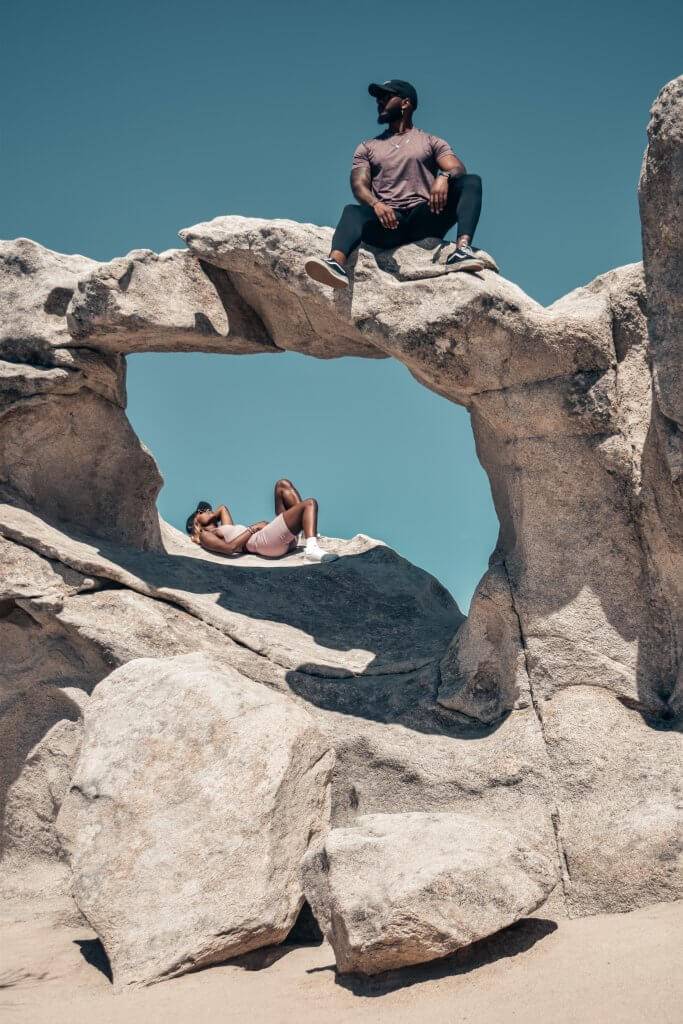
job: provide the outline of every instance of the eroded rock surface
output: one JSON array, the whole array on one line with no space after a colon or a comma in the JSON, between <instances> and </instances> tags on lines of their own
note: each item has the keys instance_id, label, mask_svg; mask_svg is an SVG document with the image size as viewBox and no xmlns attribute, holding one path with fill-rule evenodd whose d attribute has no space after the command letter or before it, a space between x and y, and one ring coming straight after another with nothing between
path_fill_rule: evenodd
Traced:
<instances>
[{"instance_id":1,"label":"eroded rock surface","mask_svg":"<svg viewBox=\"0 0 683 1024\"><path fill-rule=\"evenodd\" d=\"M54 823L77 744L83 706L112 671L134 660L200 653L309 714L336 753L331 792L333 824L351 828L361 814L465 813L512 831L535 855L556 860L562 878L551 897L552 912L587 913L624 910L681 895L677 813L681 762L683 519L681 515L680 306L681 79L664 88L654 106L640 191L645 263L614 269L544 308L490 267L477 274L452 273L444 264L444 248L433 240L391 251L357 250L348 292L331 292L305 275L304 258L329 247L331 228L225 216L181 231L189 252L135 252L108 264L57 254L24 239L0 247L0 537L1 730L5 860L19 866L59 864ZM159 472L125 418L125 353L173 349L230 352L293 350L323 358L345 355L398 358L423 385L470 410L479 457L488 474L500 523L499 539L466 621L437 582L373 540L326 541L342 558L328 565L305 566L298 555L266 568L252 555L229 562L200 551L155 514Z\"/></svg>"},{"instance_id":2,"label":"eroded rock surface","mask_svg":"<svg viewBox=\"0 0 683 1024\"><path fill-rule=\"evenodd\" d=\"M299 865L309 843L329 825L329 782L334 754L311 717L293 702L246 679L233 669L217 668L202 655L131 662L99 685L86 707L83 744L69 792L56 822L69 856L76 902L103 942L112 965L116 987L146 984L285 939L303 902Z\"/></svg>"},{"instance_id":3,"label":"eroded rock surface","mask_svg":"<svg viewBox=\"0 0 683 1024\"><path fill-rule=\"evenodd\" d=\"M94 260L55 253L25 238L0 244L0 495L55 520L88 525L91 533L149 549L161 546L155 502L163 481L153 458L135 435L125 415L125 363L119 355L76 349L67 326L66 313L80 278L87 277L99 267Z\"/></svg>"},{"instance_id":4,"label":"eroded rock surface","mask_svg":"<svg viewBox=\"0 0 683 1024\"><path fill-rule=\"evenodd\" d=\"M495 721L512 708L528 707L530 702L528 675L518 616L513 603L508 576L502 563L498 563L484 575L473 596L468 617L457 632L440 666L442 682L438 694L439 704L487 724Z\"/></svg>"},{"instance_id":5,"label":"eroded rock surface","mask_svg":"<svg viewBox=\"0 0 683 1024\"><path fill-rule=\"evenodd\" d=\"M677 426L679 444L683 427L683 261L683 75L664 86L653 105L648 130L648 145L643 163L639 189L644 261L648 292L648 315L658 397L663 414ZM678 465L678 477L683 471L683 465Z\"/></svg>"},{"instance_id":6,"label":"eroded rock surface","mask_svg":"<svg viewBox=\"0 0 683 1024\"><path fill-rule=\"evenodd\" d=\"M134 250L126 256L97 267L87 276L81 278L65 314L73 342L103 351L130 353L134 351L210 351L236 354L277 351L259 318L241 298L225 274L216 273L214 266L203 263L187 251L171 250L158 255L149 250Z\"/></svg>"},{"instance_id":7,"label":"eroded rock surface","mask_svg":"<svg viewBox=\"0 0 683 1024\"><path fill-rule=\"evenodd\" d=\"M556 882L556 868L553 861L525 847L517 837L478 818L465 815L416 813L363 815L351 827L334 829L304 857L303 873L306 896L335 953L338 971L372 974L443 957L510 924L534 910L544 901Z\"/></svg>"}]
</instances>

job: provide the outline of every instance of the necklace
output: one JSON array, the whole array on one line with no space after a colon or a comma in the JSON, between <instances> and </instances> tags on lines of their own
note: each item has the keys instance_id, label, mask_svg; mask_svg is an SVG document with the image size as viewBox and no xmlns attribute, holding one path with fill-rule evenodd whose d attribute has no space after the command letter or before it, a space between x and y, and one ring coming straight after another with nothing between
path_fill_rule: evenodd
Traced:
<instances>
[{"instance_id":1,"label":"necklace","mask_svg":"<svg viewBox=\"0 0 683 1024\"><path fill-rule=\"evenodd\" d=\"M405 138L399 143L391 142L394 147L394 148L399 149L409 139ZM413 129L409 129L404 133L403 134L407 136L412 130Z\"/></svg>"}]
</instances>

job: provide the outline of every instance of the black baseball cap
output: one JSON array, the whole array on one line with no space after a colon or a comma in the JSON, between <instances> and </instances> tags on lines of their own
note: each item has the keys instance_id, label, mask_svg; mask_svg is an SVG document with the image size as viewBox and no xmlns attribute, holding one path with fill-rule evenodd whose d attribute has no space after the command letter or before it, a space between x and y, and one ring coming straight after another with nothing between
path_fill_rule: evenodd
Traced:
<instances>
[{"instance_id":1,"label":"black baseball cap","mask_svg":"<svg viewBox=\"0 0 683 1024\"><path fill-rule=\"evenodd\" d=\"M383 83L371 83L368 87L369 94L375 97L387 93L411 100L413 109L416 109L418 104L417 92L412 84L403 80L389 80Z\"/></svg>"}]
</instances>

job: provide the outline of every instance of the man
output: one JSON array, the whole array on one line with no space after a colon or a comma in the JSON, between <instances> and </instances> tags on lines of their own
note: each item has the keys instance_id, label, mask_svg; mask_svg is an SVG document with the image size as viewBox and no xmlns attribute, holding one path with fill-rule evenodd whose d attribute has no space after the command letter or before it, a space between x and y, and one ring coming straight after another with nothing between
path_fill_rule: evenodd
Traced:
<instances>
[{"instance_id":1,"label":"man","mask_svg":"<svg viewBox=\"0 0 683 1024\"><path fill-rule=\"evenodd\" d=\"M315 280L335 288L348 288L347 259L362 241L379 248L391 248L427 237L442 237L458 222L456 249L445 262L457 269L476 271L484 268L470 247L481 210L481 178L467 173L465 166L443 139L426 133L412 124L412 116L418 104L416 89L404 80L390 80L381 84L371 83L367 90L377 100L378 123L389 126L383 133L360 144L354 152L351 174L351 189L358 202L345 207L333 237L331 251L327 258L310 257L305 264L306 272Z\"/></svg>"}]
</instances>

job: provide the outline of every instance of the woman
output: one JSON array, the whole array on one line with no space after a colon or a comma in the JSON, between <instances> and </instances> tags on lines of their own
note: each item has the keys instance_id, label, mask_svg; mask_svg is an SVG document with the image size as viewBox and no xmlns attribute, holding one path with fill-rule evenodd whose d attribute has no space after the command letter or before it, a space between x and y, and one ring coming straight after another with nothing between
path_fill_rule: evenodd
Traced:
<instances>
[{"instance_id":1,"label":"woman","mask_svg":"<svg viewBox=\"0 0 683 1024\"><path fill-rule=\"evenodd\" d=\"M270 522L262 521L246 526L234 523L228 507L221 505L215 512L207 502L199 502L194 512L187 518L186 529L193 542L214 553L231 556L245 551L268 558L278 558L297 547L297 535L303 530L305 537L304 558L310 562L332 561L336 556L326 552L319 546L317 538L317 521L318 507L316 499L310 498L303 501L294 486L287 478L276 481L274 492L275 518Z\"/></svg>"}]
</instances>

